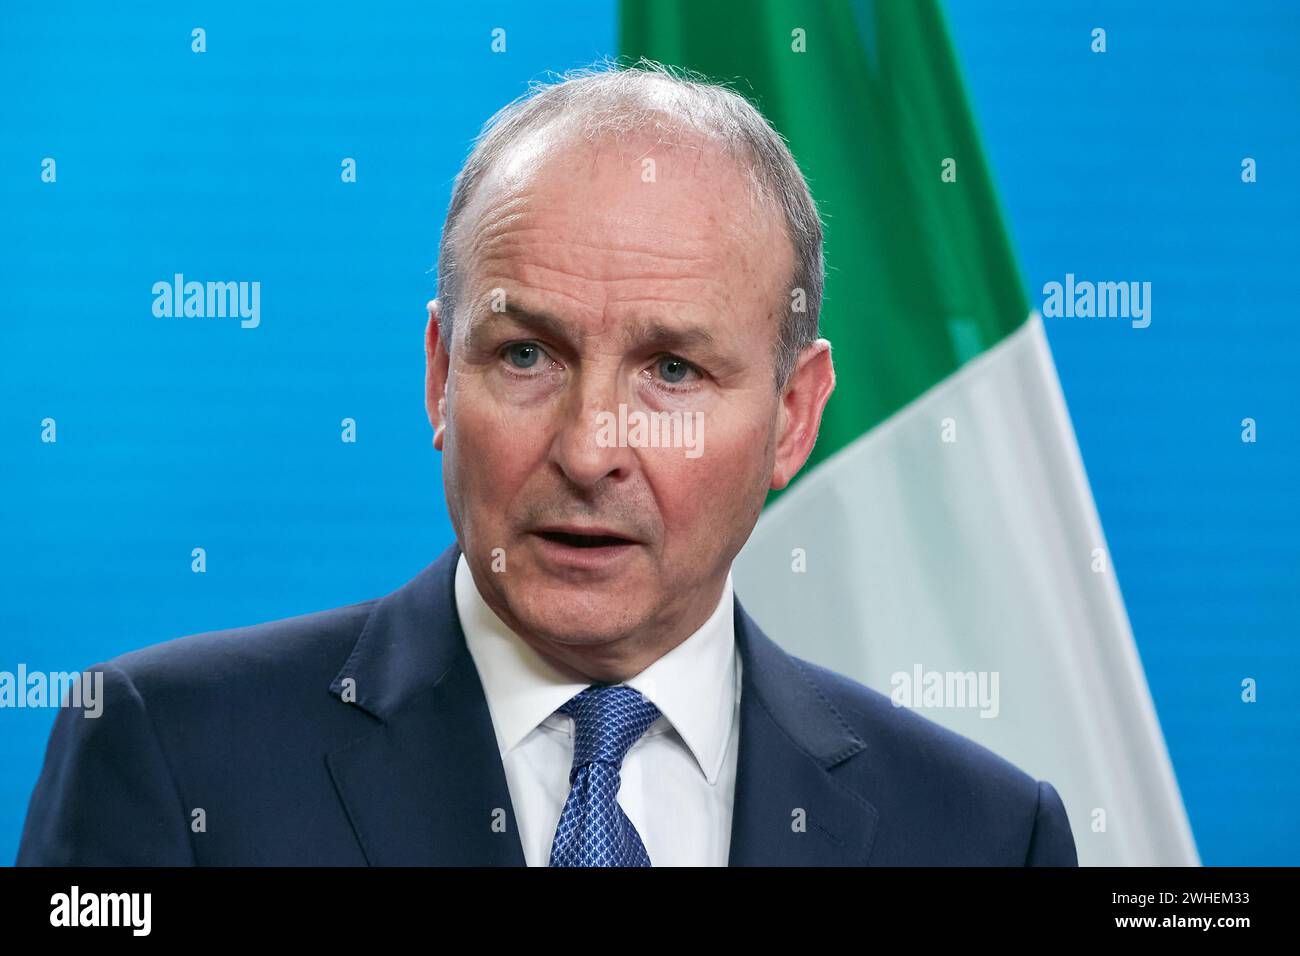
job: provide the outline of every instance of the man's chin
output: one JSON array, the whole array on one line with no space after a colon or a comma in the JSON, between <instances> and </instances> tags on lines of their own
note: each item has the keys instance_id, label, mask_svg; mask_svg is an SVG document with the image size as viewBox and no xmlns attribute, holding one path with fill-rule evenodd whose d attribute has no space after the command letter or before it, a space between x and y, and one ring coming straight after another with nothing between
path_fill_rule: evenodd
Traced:
<instances>
[{"instance_id":1,"label":"man's chin","mask_svg":"<svg viewBox=\"0 0 1300 956\"><path fill-rule=\"evenodd\" d=\"M546 575L529 575L527 579L518 579L510 583L517 590L515 594L507 594L507 600L519 627L533 638L546 643L581 648L616 642L636 631L647 614L640 597L641 589L629 587L626 582L615 581L597 584L578 584L555 580Z\"/></svg>"}]
</instances>

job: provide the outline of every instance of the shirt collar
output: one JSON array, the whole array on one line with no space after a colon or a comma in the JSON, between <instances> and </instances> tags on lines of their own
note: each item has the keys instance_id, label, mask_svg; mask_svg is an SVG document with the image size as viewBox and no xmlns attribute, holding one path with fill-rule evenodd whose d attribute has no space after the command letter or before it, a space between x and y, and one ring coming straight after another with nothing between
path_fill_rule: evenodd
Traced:
<instances>
[{"instance_id":1,"label":"shirt collar","mask_svg":"<svg viewBox=\"0 0 1300 956\"><path fill-rule=\"evenodd\" d=\"M682 737L709 783L713 785L722 766L735 715L736 677L732 576L729 569L718 605L699 630L626 682L657 706L662 715L646 733L663 732L669 724ZM502 758L586 685L562 673L510 630L480 595L463 552L459 555L455 578L456 605L465 639L483 686Z\"/></svg>"}]
</instances>

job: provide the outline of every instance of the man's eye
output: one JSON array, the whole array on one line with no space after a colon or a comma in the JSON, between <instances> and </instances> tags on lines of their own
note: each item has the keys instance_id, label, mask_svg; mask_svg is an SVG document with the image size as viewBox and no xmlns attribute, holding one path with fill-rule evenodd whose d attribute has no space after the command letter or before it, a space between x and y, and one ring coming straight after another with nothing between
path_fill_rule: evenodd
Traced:
<instances>
[{"instance_id":1,"label":"man's eye","mask_svg":"<svg viewBox=\"0 0 1300 956\"><path fill-rule=\"evenodd\" d=\"M695 370L691 364L675 356L665 355L660 358L657 363L658 370L664 381L670 384L676 384L682 382Z\"/></svg>"},{"instance_id":2,"label":"man's eye","mask_svg":"<svg viewBox=\"0 0 1300 956\"><path fill-rule=\"evenodd\" d=\"M527 369L533 367L542 355L542 350L536 343L528 342L519 342L506 346L504 351L506 356L515 367L522 369Z\"/></svg>"}]
</instances>

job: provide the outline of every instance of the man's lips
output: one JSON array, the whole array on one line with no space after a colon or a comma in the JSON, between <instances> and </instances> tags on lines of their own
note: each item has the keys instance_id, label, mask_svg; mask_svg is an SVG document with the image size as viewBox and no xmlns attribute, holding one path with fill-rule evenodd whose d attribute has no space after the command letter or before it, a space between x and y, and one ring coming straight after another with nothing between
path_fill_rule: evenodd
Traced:
<instances>
[{"instance_id":1,"label":"man's lips","mask_svg":"<svg viewBox=\"0 0 1300 956\"><path fill-rule=\"evenodd\" d=\"M534 529L531 533L537 541L543 568L549 573L574 581L581 580L589 583L616 575L635 554L641 543L621 530L602 526L564 525L550 525Z\"/></svg>"},{"instance_id":2,"label":"man's lips","mask_svg":"<svg viewBox=\"0 0 1300 956\"><path fill-rule=\"evenodd\" d=\"M554 543L576 548L598 548L625 545L633 545L639 543L634 537L619 530L601 526L552 525L534 529L532 533Z\"/></svg>"}]
</instances>

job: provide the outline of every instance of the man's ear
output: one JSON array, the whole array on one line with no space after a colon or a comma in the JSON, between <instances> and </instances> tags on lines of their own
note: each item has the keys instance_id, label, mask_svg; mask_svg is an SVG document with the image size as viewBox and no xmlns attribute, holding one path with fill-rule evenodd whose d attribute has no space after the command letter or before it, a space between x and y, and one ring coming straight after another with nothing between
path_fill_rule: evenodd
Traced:
<instances>
[{"instance_id":1,"label":"man's ear","mask_svg":"<svg viewBox=\"0 0 1300 956\"><path fill-rule=\"evenodd\" d=\"M824 408L835 386L835 381L830 342L825 339L818 339L801 351L794 370L781 395L778 416L777 441L771 488L778 490L785 488L806 462L815 444Z\"/></svg>"},{"instance_id":2,"label":"man's ear","mask_svg":"<svg viewBox=\"0 0 1300 956\"><path fill-rule=\"evenodd\" d=\"M433 445L439 451L443 451L443 441L446 424L446 388L449 371L449 355L440 335L438 300L434 299L427 304L428 320L425 333L426 377L425 385L427 414L434 430Z\"/></svg>"}]
</instances>

